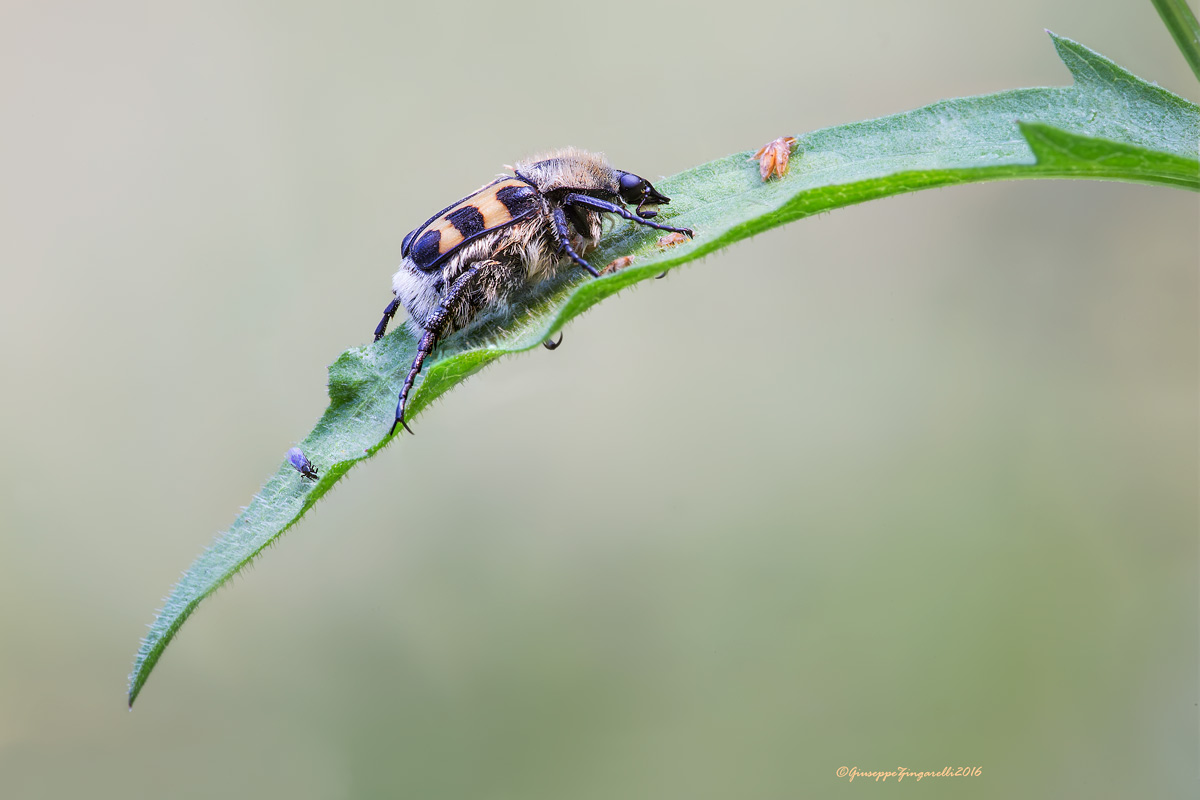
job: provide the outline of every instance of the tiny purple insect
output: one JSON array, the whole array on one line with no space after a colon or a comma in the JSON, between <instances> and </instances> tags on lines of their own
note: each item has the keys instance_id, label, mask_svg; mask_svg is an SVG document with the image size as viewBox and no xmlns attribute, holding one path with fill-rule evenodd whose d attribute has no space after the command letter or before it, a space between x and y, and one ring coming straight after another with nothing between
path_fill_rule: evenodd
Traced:
<instances>
[{"instance_id":1,"label":"tiny purple insect","mask_svg":"<svg viewBox=\"0 0 1200 800\"><path fill-rule=\"evenodd\" d=\"M289 462L303 477L314 480L319 477L318 471L304 454L298 447L293 447L288 451L287 456Z\"/></svg>"}]
</instances>

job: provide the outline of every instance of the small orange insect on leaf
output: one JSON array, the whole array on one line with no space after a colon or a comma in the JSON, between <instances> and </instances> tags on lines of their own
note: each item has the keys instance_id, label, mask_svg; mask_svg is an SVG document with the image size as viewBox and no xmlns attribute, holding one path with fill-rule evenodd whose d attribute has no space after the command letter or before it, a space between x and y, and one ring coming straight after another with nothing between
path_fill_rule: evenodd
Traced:
<instances>
[{"instance_id":1,"label":"small orange insect on leaf","mask_svg":"<svg viewBox=\"0 0 1200 800\"><path fill-rule=\"evenodd\" d=\"M787 173L792 149L796 142L795 137L785 136L776 139L766 144L755 153L750 160L759 160L760 174L763 181L767 181L773 176L781 178Z\"/></svg>"},{"instance_id":2,"label":"small orange insect on leaf","mask_svg":"<svg viewBox=\"0 0 1200 800\"><path fill-rule=\"evenodd\" d=\"M685 234L678 232L672 232L658 239L656 245L660 248L674 247L689 240Z\"/></svg>"},{"instance_id":3,"label":"small orange insect on leaf","mask_svg":"<svg viewBox=\"0 0 1200 800\"><path fill-rule=\"evenodd\" d=\"M616 272L633 264L635 260L635 256L623 256L615 259L601 270L601 274L607 274Z\"/></svg>"}]
</instances>

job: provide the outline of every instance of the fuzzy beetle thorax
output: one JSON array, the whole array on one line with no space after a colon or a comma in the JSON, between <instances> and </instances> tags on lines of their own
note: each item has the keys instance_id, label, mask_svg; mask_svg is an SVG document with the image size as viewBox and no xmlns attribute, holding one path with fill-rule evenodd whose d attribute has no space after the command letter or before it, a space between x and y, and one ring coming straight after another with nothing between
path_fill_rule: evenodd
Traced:
<instances>
[{"instance_id":1,"label":"fuzzy beetle thorax","mask_svg":"<svg viewBox=\"0 0 1200 800\"><path fill-rule=\"evenodd\" d=\"M607 194L615 197L619 190L619 180L616 172L602 155L571 148L561 150L543 154L517 164L513 170L516 174L532 183L540 192L547 194L564 189Z\"/></svg>"}]
</instances>

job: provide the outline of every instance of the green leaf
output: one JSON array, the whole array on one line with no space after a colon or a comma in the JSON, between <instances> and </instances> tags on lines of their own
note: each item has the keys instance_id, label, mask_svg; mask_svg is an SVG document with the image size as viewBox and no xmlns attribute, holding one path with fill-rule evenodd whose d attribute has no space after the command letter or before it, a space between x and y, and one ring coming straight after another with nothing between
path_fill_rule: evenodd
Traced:
<instances>
[{"instance_id":1,"label":"green leaf","mask_svg":"<svg viewBox=\"0 0 1200 800\"><path fill-rule=\"evenodd\" d=\"M670 250L657 250L655 232L629 223L618 224L590 260L601 265L620 255L636 255L634 266L597 280L573 269L513 302L511 310L446 339L425 366L424 378L410 398L407 419L414 420L435 398L505 354L533 348L591 306L629 286L765 230L806 216L868 200L930 187L1015 178L1094 178L1200 189L1200 108L1140 79L1077 43L1053 36L1054 44L1076 81L1072 87L1028 89L940 102L906 113L812 132L799 138L789 176L764 183L748 153L735 154L695 168L658 183L673 202L663 209L665 222L695 228L696 240ZM322 474L316 482L304 478L285 461L226 532L200 555L168 597L137 654L128 694L131 706L168 643L197 605L272 543L353 467L386 445L400 385L414 355L417 342L401 327L378 343L347 349L329 369L329 407L300 447Z\"/></svg>"}]
</instances>

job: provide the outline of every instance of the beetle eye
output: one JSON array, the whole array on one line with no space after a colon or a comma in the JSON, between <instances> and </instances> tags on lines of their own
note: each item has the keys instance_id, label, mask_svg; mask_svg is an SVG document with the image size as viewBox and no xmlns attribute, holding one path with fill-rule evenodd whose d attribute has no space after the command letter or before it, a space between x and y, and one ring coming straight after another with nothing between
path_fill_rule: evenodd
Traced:
<instances>
[{"instance_id":1,"label":"beetle eye","mask_svg":"<svg viewBox=\"0 0 1200 800\"><path fill-rule=\"evenodd\" d=\"M401 249L401 257L407 257L409 249L413 236L416 232L415 230L408 233L403 239Z\"/></svg>"},{"instance_id":2,"label":"beetle eye","mask_svg":"<svg viewBox=\"0 0 1200 800\"><path fill-rule=\"evenodd\" d=\"M622 173L619 181L620 185L620 194L623 200L628 203L638 203L641 199L645 189L646 183L641 177L630 173Z\"/></svg>"}]
</instances>

